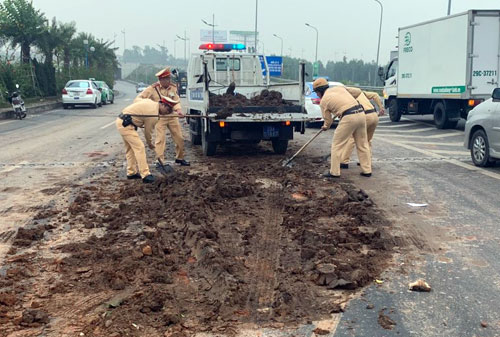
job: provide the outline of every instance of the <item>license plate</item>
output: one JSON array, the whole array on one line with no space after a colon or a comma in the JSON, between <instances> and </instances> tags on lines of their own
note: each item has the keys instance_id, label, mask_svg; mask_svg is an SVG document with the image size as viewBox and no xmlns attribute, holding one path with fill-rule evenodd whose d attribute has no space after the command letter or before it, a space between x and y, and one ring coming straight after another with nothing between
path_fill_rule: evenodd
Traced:
<instances>
[{"instance_id":1,"label":"license plate","mask_svg":"<svg viewBox=\"0 0 500 337\"><path fill-rule=\"evenodd\" d=\"M74 99L77 100L81 97L75 96Z\"/></svg>"},{"instance_id":2,"label":"license plate","mask_svg":"<svg viewBox=\"0 0 500 337\"><path fill-rule=\"evenodd\" d=\"M264 126L263 129L263 137L266 138L270 138L279 137L279 128L278 128L274 126Z\"/></svg>"}]
</instances>

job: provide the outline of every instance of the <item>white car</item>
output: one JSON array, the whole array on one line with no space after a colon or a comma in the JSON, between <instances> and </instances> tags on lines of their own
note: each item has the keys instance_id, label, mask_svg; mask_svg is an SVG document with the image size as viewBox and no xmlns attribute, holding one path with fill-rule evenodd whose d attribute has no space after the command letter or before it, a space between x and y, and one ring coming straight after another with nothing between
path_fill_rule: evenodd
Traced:
<instances>
[{"instance_id":1,"label":"white car","mask_svg":"<svg viewBox=\"0 0 500 337\"><path fill-rule=\"evenodd\" d=\"M471 151L471 157L473 162L476 166L485 167L493 165L496 161L500 160L500 87L493 90L492 98L478 105L469 112L465 127L464 146Z\"/></svg>"},{"instance_id":2,"label":"white car","mask_svg":"<svg viewBox=\"0 0 500 337\"><path fill-rule=\"evenodd\" d=\"M307 113L310 120L307 124L307 126L311 126L316 125L323 123L323 119L320 107L320 99L317 95L313 90L313 82L306 82L305 95L305 108ZM336 86L343 86L343 84L339 82L329 82L329 87Z\"/></svg>"},{"instance_id":3,"label":"white car","mask_svg":"<svg viewBox=\"0 0 500 337\"><path fill-rule=\"evenodd\" d=\"M93 108L97 108L98 106L102 106L101 92L95 82L88 80L72 80L68 81L62 91L62 96L63 108L66 109L69 107L74 107L78 105L89 105Z\"/></svg>"}]
</instances>

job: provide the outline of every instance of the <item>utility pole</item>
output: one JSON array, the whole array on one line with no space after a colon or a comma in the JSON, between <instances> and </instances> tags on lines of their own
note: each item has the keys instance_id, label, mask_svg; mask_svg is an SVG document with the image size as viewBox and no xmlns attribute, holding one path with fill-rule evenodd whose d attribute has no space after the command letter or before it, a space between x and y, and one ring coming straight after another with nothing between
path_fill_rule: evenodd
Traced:
<instances>
[{"instance_id":1,"label":"utility pole","mask_svg":"<svg viewBox=\"0 0 500 337\"><path fill-rule=\"evenodd\" d=\"M381 38L381 34L383 15L383 7L382 3L378 0L373 0L376 1L380 6L381 10L380 15L379 34L378 41L377 56L376 63L375 72L373 80L373 84L374 86L376 85L376 81L379 64L379 57Z\"/></svg>"},{"instance_id":2,"label":"utility pole","mask_svg":"<svg viewBox=\"0 0 500 337\"><path fill-rule=\"evenodd\" d=\"M216 41L215 40L215 16L213 13L213 19L212 24L208 23L208 22L202 19L201 21L205 24L211 27L212 27L212 42L214 45Z\"/></svg>"},{"instance_id":3,"label":"utility pole","mask_svg":"<svg viewBox=\"0 0 500 337\"><path fill-rule=\"evenodd\" d=\"M305 23L305 25L315 30L316 32L316 44L315 61L315 65L313 68L313 77L318 76L319 69L318 60L318 47L319 33L317 28L307 23Z\"/></svg>"},{"instance_id":4,"label":"utility pole","mask_svg":"<svg viewBox=\"0 0 500 337\"><path fill-rule=\"evenodd\" d=\"M448 3L448 8L447 15L449 16L451 12L451 0L449 0Z\"/></svg>"},{"instance_id":5,"label":"utility pole","mask_svg":"<svg viewBox=\"0 0 500 337\"><path fill-rule=\"evenodd\" d=\"M174 59L176 59L176 42L180 39L174 39Z\"/></svg>"},{"instance_id":6,"label":"utility pole","mask_svg":"<svg viewBox=\"0 0 500 337\"><path fill-rule=\"evenodd\" d=\"M258 40L257 37L258 33L257 33L258 15L258 0L256 0L255 18L255 52L257 55L257 44Z\"/></svg>"},{"instance_id":7,"label":"utility pole","mask_svg":"<svg viewBox=\"0 0 500 337\"><path fill-rule=\"evenodd\" d=\"M124 46L123 53L124 55L126 48L126 36L125 29L121 31L123 35L124 43L123 41Z\"/></svg>"}]
</instances>

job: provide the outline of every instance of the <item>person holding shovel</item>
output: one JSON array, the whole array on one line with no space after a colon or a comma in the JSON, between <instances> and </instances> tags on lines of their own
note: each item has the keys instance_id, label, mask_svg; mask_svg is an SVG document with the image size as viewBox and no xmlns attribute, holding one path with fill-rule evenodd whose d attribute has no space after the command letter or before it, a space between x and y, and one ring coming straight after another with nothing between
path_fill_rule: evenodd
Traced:
<instances>
[{"instance_id":1,"label":"person holding shovel","mask_svg":"<svg viewBox=\"0 0 500 337\"><path fill-rule=\"evenodd\" d=\"M374 133L379 121L379 115L384 115L384 108L378 94L374 92L364 91L355 87L346 87L346 89L359 103L364 109L366 118L367 138L369 144L370 154L370 159L372 155L372 141ZM342 156L342 160L340 165L341 169L348 169L351 155L355 145L354 137L351 137L346 146ZM375 102L378 108L378 114L371 101Z\"/></svg>"},{"instance_id":2,"label":"person holding shovel","mask_svg":"<svg viewBox=\"0 0 500 337\"><path fill-rule=\"evenodd\" d=\"M334 133L331 149L331 164L330 171L323 175L328 178L340 178L340 164L343 151L350 138L354 137L355 144L357 149L362 171L361 175L367 177L371 177L371 164L370 153L367 138L366 123L366 119L363 108L343 86L337 86L330 88L328 82L323 78L318 78L313 83L313 89L321 99L320 106L324 120L322 130L325 131L329 129L333 122L333 116L339 118L340 121Z\"/></svg>"},{"instance_id":3,"label":"person holding shovel","mask_svg":"<svg viewBox=\"0 0 500 337\"><path fill-rule=\"evenodd\" d=\"M125 147L127 163L127 179L142 179L144 183L150 183L154 182L154 176L151 175L147 162L145 148L144 144L140 138L137 129L144 128L145 139L150 148L154 148L152 141L152 133L158 121L162 119L159 117L173 113L173 107L179 102L163 95L160 102L156 102L151 100L146 99L140 100L126 107L119 116L116 121L116 127L123 139Z\"/></svg>"},{"instance_id":4,"label":"person holding shovel","mask_svg":"<svg viewBox=\"0 0 500 337\"><path fill-rule=\"evenodd\" d=\"M156 124L155 145L155 150L157 157L161 162L165 162L165 158L164 154L166 145L166 130L169 130L175 145L176 156L175 163L176 163L182 166L188 166L191 164L185 160L184 145L184 140L180 123L179 118L182 114L182 109L180 104L180 99L177 92L177 87L171 80L172 73L170 67L168 67L155 74L159 81L145 89L135 100L142 99L149 99L158 102L163 95L179 102L173 107L175 114L176 112L179 116L174 116L162 119Z\"/></svg>"}]
</instances>

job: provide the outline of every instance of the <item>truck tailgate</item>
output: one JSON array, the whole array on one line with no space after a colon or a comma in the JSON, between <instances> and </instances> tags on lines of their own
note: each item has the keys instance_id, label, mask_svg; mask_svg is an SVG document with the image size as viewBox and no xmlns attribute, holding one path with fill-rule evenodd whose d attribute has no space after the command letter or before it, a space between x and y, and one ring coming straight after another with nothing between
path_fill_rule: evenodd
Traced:
<instances>
[{"instance_id":1,"label":"truck tailgate","mask_svg":"<svg viewBox=\"0 0 500 337\"><path fill-rule=\"evenodd\" d=\"M291 106L250 106L230 108L218 107L210 107L207 114L212 118L218 120L224 120L230 122L251 122L274 121L287 121L300 122L310 120L301 105L293 105ZM230 111L230 116L221 117L217 114L223 114ZM225 108L228 111L224 111Z\"/></svg>"}]
</instances>

